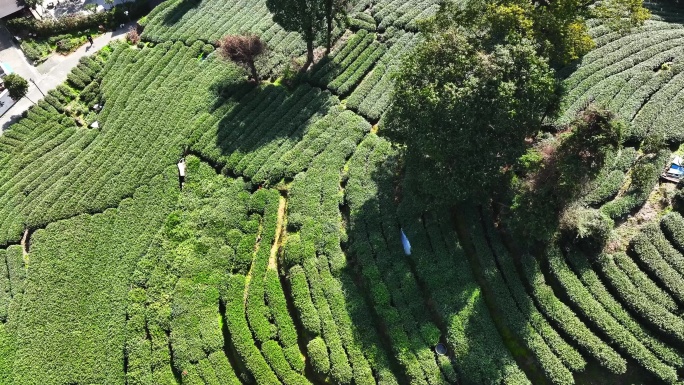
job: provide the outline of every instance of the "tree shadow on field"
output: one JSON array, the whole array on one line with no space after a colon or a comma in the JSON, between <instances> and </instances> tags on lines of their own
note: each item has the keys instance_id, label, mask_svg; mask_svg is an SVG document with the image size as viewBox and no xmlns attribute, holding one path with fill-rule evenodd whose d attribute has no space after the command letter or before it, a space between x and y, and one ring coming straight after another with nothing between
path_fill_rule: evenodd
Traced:
<instances>
[{"instance_id":1,"label":"tree shadow on field","mask_svg":"<svg viewBox=\"0 0 684 385\"><path fill-rule=\"evenodd\" d=\"M438 378L443 383L476 384L499 382L515 364L499 339L492 337L497 333L457 235L449 210L425 209L433 206L416 195L406 187L415 181L410 174L415 171L405 171L397 156L372 157L368 160L349 164L349 179L346 183L346 202L342 209L347 227L348 241L342 245L350 262L346 272L353 277L372 314L370 318L352 308L348 309L354 322L368 329L373 324L394 367L399 367L405 381L412 382ZM401 235L402 230L410 241L411 253L407 256L403 250ZM434 352L438 342L447 346L447 355L440 356ZM404 357L403 363L394 357Z\"/></svg>"},{"instance_id":2,"label":"tree shadow on field","mask_svg":"<svg viewBox=\"0 0 684 385\"><path fill-rule=\"evenodd\" d=\"M178 0L176 4L172 6L171 10L167 12L163 19L163 25L172 25L176 23L188 12L192 9L200 5L203 0ZM172 0L165 0L168 1L174 1Z\"/></svg>"},{"instance_id":3,"label":"tree shadow on field","mask_svg":"<svg viewBox=\"0 0 684 385\"><path fill-rule=\"evenodd\" d=\"M644 7L648 9L652 14L660 18L664 21L675 23L684 23L684 2L663 0L649 0L644 2Z\"/></svg>"},{"instance_id":4,"label":"tree shadow on field","mask_svg":"<svg viewBox=\"0 0 684 385\"><path fill-rule=\"evenodd\" d=\"M291 91L282 85L245 82L236 84L228 82L217 82L212 88L218 97L216 103L209 107L209 112L217 122L212 131L213 137L198 138L191 146L192 151L223 171L225 175L242 176L257 183L270 182L274 183L285 177L293 177L285 173L287 162L282 162L281 157L304 137L313 121L327 114L332 107L339 103L330 93L304 84L297 87Z\"/></svg>"}]
</instances>

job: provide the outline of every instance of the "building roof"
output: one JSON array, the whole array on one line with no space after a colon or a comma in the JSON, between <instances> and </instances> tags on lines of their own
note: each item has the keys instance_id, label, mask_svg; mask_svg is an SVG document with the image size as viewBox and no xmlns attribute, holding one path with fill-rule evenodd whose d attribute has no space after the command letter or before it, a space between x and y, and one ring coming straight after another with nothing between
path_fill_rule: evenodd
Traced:
<instances>
[{"instance_id":1,"label":"building roof","mask_svg":"<svg viewBox=\"0 0 684 385\"><path fill-rule=\"evenodd\" d=\"M21 10L26 7L24 0L0 0L0 19L5 17Z\"/></svg>"}]
</instances>

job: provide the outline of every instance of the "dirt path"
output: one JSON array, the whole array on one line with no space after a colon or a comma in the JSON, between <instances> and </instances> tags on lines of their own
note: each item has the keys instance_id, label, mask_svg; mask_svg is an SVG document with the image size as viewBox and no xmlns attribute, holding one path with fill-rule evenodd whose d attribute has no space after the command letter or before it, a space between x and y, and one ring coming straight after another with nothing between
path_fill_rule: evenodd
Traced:
<instances>
[{"instance_id":1,"label":"dirt path","mask_svg":"<svg viewBox=\"0 0 684 385\"><path fill-rule=\"evenodd\" d=\"M283 225L284 221L287 202L286 198L280 195L278 212L277 225L275 237L271 250L268 267L270 269L277 270L277 254L280 246L283 229Z\"/></svg>"}]
</instances>

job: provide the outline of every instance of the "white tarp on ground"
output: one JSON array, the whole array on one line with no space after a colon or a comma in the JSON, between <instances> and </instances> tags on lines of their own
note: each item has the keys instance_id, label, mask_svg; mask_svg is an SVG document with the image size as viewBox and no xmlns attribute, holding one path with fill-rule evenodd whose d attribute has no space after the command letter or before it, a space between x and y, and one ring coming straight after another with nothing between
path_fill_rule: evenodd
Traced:
<instances>
[{"instance_id":1,"label":"white tarp on ground","mask_svg":"<svg viewBox=\"0 0 684 385\"><path fill-rule=\"evenodd\" d=\"M411 255L411 246L409 241L402 229L401 230L401 238L404 251L406 255Z\"/></svg>"}]
</instances>

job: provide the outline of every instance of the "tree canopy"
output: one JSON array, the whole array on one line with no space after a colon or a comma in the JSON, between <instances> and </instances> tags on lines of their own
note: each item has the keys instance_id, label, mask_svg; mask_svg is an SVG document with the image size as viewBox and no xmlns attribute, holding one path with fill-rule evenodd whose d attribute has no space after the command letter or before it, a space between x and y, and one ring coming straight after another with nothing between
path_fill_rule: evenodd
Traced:
<instances>
[{"instance_id":1,"label":"tree canopy","mask_svg":"<svg viewBox=\"0 0 684 385\"><path fill-rule=\"evenodd\" d=\"M386 117L387 135L397 142L407 144L412 159L422 163L430 180L440 182L439 196L446 192L449 198L464 199L476 197L497 184L501 168L512 163L525 151L524 139L539 128L544 113L554 97L555 83L553 74L547 62L537 54L534 42L524 39L519 42L500 44L490 51L486 50L481 41L468 37L454 27L437 34L431 34L406 62L398 75L393 104Z\"/></svg>"},{"instance_id":2,"label":"tree canopy","mask_svg":"<svg viewBox=\"0 0 684 385\"><path fill-rule=\"evenodd\" d=\"M26 79L17 74L9 74L3 78L4 85L8 91L11 98L16 101L22 98L27 95L28 89L28 83Z\"/></svg>"},{"instance_id":3,"label":"tree canopy","mask_svg":"<svg viewBox=\"0 0 684 385\"><path fill-rule=\"evenodd\" d=\"M258 36L250 34L245 35L227 35L220 39L219 44L219 53L224 58L232 61L248 69L254 81L258 81L259 78L255 63L255 60L266 51L266 45Z\"/></svg>"},{"instance_id":4,"label":"tree canopy","mask_svg":"<svg viewBox=\"0 0 684 385\"><path fill-rule=\"evenodd\" d=\"M439 180L442 184L436 197L459 200L488 197L493 188L500 184L501 171L514 164L525 152L527 145L524 140L539 130L545 117L555 114L561 92L554 69L585 54L594 46L585 23L591 16L609 19L617 28L640 24L648 14L637 0L588 1L566 0L531 2L527 0L472 0L464 4L446 1L434 19L423 25L425 40L405 61L398 74L393 103L384 120L386 133L394 141L406 145L410 160L420 163L430 181Z\"/></svg>"},{"instance_id":5,"label":"tree canopy","mask_svg":"<svg viewBox=\"0 0 684 385\"><path fill-rule=\"evenodd\" d=\"M305 68L314 61L314 57L313 51L315 40L322 36L325 29L326 14L325 16L326 3L318 0L267 0L266 3L269 10L273 15L273 20L286 30L300 33L307 44L307 61Z\"/></svg>"},{"instance_id":6,"label":"tree canopy","mask_svg":"<svg viewBox=\"0 0 684 385\"><path fill-rule=\"evenodd\" d=\"M324 38L327 50L329 53L332 43L332 37L335 21L340 19L340 16L345 16L350 0L267 0L266 4L270 12L273 13L273 20L286 30L300 33L307 44L307 61L305 68L313 62L314 58L313 52L315 43L318 39Z\"/></svg>"}]
</instances>

